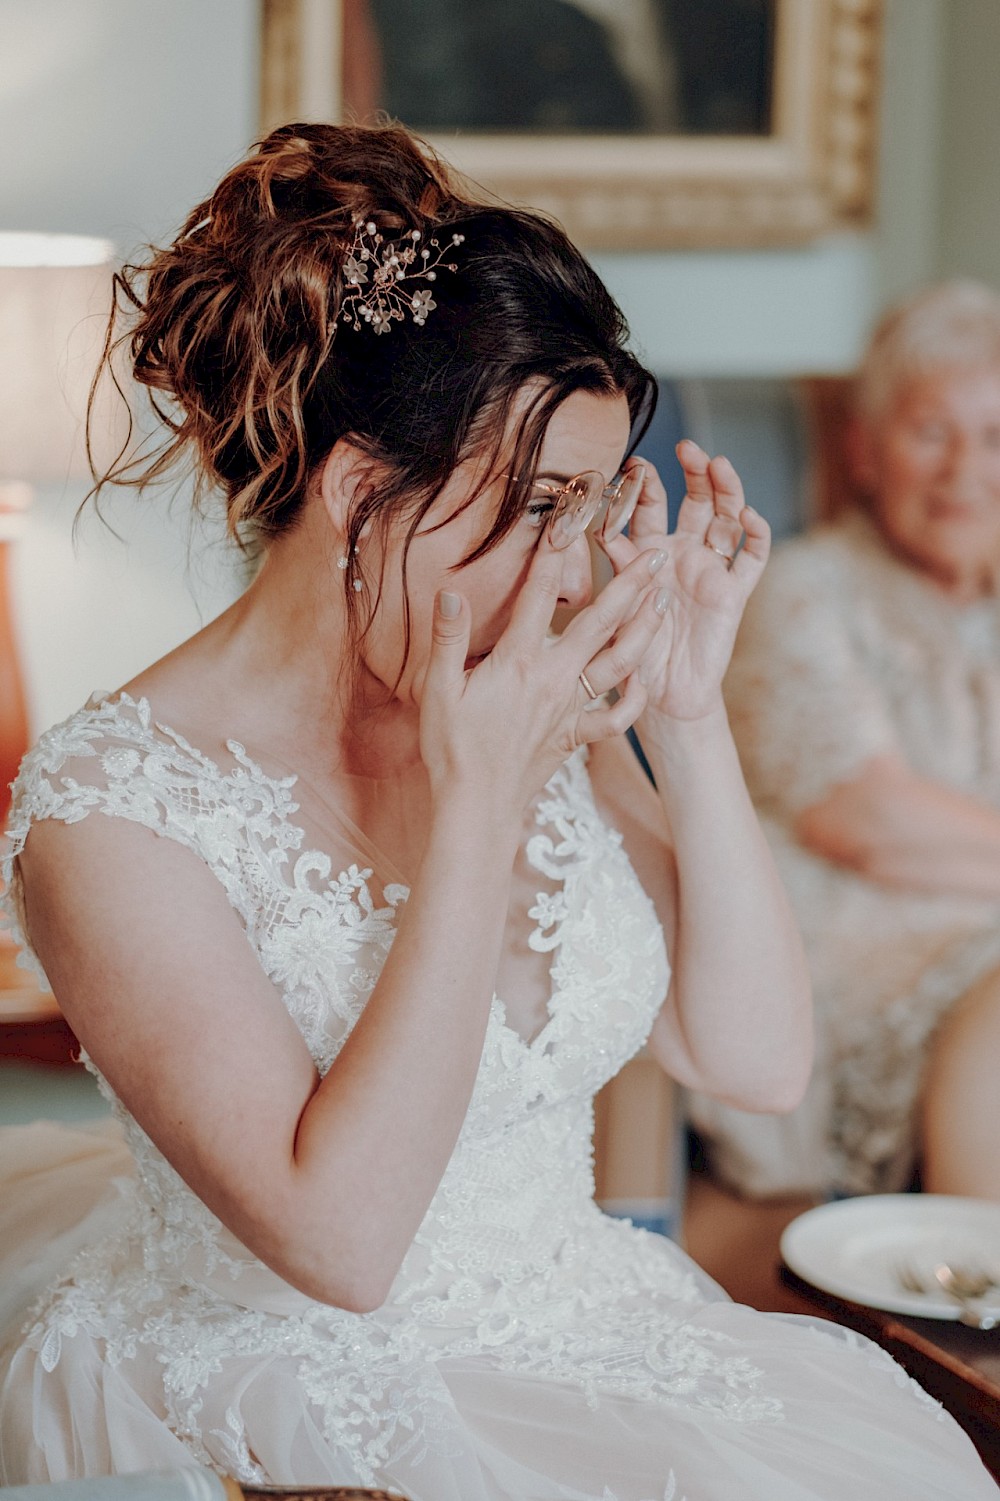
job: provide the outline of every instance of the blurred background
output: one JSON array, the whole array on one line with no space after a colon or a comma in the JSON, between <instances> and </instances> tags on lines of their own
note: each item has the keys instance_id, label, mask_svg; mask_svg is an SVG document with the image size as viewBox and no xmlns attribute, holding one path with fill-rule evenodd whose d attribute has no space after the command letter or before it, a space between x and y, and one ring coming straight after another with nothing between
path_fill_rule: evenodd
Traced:
<instances>
[{"instance_id":1,"label":"blurred background","mask_svg":"<svg viewBox=\"0 0 1000 1501\"><path fill-rule=\"evenodd\" d=\"M651 453L665 455L679 425L742 467L755 503L785 532L801 519L803 439L794 386L796 376L850 371L876 311L889 300L936 277L966 273L1000 285L1000 91L996 89L995 60L1000 54L1000 8L994 0L887 0L883 46L877 205L872 227L835 233L799 248L599 253L593 259L626 309L638 347L667 384ZM0 139L0 229L71 232L108 238L122 258L174 230L189 209L254 140L259 125L261 6L252 0L0 0ZM33 734L74 710L94 687L112 688L215 614L240 586L240 570L223 545L199 533L195 547L183 497L120 498L106 512L117 535L89 515L73 545L70 526L86 482L41 487L13 559L15 610Z\"/></svg>"},{"instance_id":2,"label":"blurred background","mask_svg":"<svg viewBox=\"0 0 1000 1501\"><path fill-rule=\"evenodd\" d=\"M629 316L637 348L662 380L661 410L643 451L660 464L677 499L672 445L683 432L732 459L744 476L750 498L782 535L797 529L808 514L807 432L800 378L850 373L876 314L885 303L935 278L968 274L1000 287L1000 95L995 76L1000 47L998 0L886 0L879 89L876 204L870 222L788 248L595 251L593 260ZM0 230L64 232L108 239L121 260L175 231L187 212L245 152L260 130L263 6L255 0L0 0ZM75 710L95 688L113 689L220 611L242 587L244 571L211 522L192 522L184 490L115 498L103 507L108 526L88 512L74 537L73 523L86 480L41 483L11 554L11 588L31 736ZM329 0L300 0L303 10L315 12Z\"/></svg>"}]
</instances>

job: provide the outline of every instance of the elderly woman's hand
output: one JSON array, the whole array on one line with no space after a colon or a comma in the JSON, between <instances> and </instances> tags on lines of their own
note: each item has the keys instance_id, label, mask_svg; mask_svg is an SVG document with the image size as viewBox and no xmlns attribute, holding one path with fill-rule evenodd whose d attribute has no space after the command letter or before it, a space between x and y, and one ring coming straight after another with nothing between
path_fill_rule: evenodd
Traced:
<instances>
[{"instance_id":1,"label":"elderly woman's hand","mask_svg":"<svg viewBox=\"0 0 1000 1501\"><path fill-rule=\"evenodd\" d=\"M741 482L731 463L723 457L711 458L691 440L683 440L676 449L688 485L674 534L667 535L666 492L654 468L638 457L628 467L643 464L646 478L628 535L606 542L605 550L617 575L641 552L650 549L666 551L667 559L656 581L670 593L662 624L646 652L639 674L649 694L647 711L683 721L700 718L720 707L722 684L743 610L768 558L771 532L765 520L745 503Z\"/></svg>"}]
</instances>

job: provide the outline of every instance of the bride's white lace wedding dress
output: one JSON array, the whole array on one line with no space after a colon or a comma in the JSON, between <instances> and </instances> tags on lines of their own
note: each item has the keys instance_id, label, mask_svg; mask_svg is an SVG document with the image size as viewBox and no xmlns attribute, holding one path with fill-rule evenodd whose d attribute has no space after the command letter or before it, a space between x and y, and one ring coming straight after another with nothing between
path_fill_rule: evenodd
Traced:
<instances>
[{"instance_id":1,"label":"bride's white lace wedding dress","mask_svg":"<svg viewBox=\"0 0 1000 1501\"><path fill-rule=\"evenodd\" d=\"M556 774L537 804L524 858L537 877L531 946L552 952L549 1018L533 1040L521 1038L495 1000L473 1097L450 1164L383 1308L362 1316L310 1301L249 1254L190 1191L145 1134L112 1098L122 1139L93 1140L81 1156L79 1134L32 1127L6 1135L7 1220L25 1195L18 1244L4 1247L21 1305L31 1280L52 1283L0 1342L0 1477L8 1483L204 1461L247 1481L381 1484L421 1501L834 1501L984 1501L996 1491L963 1433L878 1348L823 1322L758 1313L733 1304L669 1241L604 1217L592 1202L591 1103L596 1091L644 1042L668 973L660 930L615 834L598 818L581 752ZM22 766L11 826L15 853L37 819L127 818L185 846L215 873L322 1072L328 1068L365 1003L391 941L404 887L305 849L294 778L270 777L233 743L230 766L213 761L155 722L146 702L100 698L46 735ZM84 1183L95 1207L77 1228L60 1190L39 1216L32 1173L51 1184ZM36 1255L50 1228L65 1267L51 1279L52 1254ZM18 910L17 867L7 860L8 886Z\"/></svg>"}]
</instances>

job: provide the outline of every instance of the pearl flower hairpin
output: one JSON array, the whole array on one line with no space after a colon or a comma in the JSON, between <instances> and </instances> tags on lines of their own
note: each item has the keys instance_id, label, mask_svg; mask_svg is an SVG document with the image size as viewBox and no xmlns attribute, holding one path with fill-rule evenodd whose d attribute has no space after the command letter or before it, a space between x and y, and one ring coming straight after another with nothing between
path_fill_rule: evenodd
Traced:
<instances>
[{"instance_id":1,"label":"pearl flower hairpin","mask_svg":"<svg viewBox=\"0 0 1000 1501\"><path fill-rule=\"evenodd\" d=\"M406 281L422 280L434 283L438 269L457 270L457 265L444 259L451 249L463 243L464 235L454 233L444 248L436 237L421 246L421 231L414 229L397 240L384 238L374 221L358 221L354 239L345 258L343 274L346 286L342 298L341 319L357 330L366 324L379 335L391 331L392 323L411 315L416 325L423 326L429 313L437 306L428 287L411 292L400 284Z\"/></svg>"}]
</instances>

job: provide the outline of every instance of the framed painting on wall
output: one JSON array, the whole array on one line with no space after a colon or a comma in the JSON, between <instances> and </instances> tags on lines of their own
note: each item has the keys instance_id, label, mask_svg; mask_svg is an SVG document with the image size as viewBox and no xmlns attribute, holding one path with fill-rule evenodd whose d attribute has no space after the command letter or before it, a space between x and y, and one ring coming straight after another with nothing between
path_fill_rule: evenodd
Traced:
<instances>
[{"instance_id":1,"label":"framed painting on wall","mask_svg":"<svg viewBox=\"0 0 1000 1501\"><path fill-rule=\"evenodd\" d=\"M293 120L367 120L386 113L428 138L457 168L507 201L533 205L555 216L584 247L613 250L794 244L871 216L883 0L649 0L262 0L261 124L264 129Z\"/></svg>"}]
</instances>

